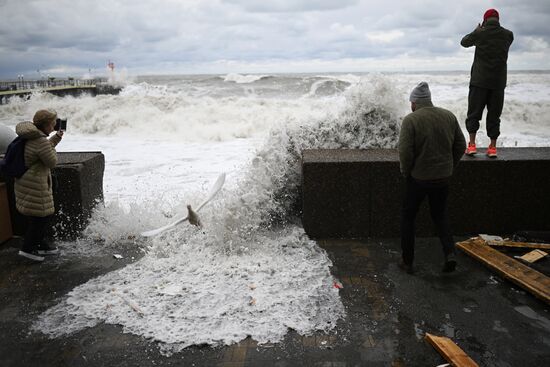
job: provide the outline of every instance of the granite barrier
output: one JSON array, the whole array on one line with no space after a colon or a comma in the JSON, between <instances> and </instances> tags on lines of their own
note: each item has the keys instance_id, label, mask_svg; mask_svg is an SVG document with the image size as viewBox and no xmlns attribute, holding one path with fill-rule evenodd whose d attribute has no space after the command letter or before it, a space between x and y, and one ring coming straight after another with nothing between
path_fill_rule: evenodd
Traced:
<instances>
[{"instance_id":1,"label":"granite barrier","mask_svg":"<svg viewBox=\"0 0 550 367\"><path fill-rule=\"evenodd\" d=\"M400 213L404 180L399 173L398 151L388 149L366 150L304 150L302 158L302 220L305 231L311 238L344 238L399 237ZM454 235L466 235L482 233L499 234L509 234L521 230L550 230L550 148L499 148L499 158L493 159L487 158L483 149L474 157L463 157L451 180L449 202L449 214ZM434 236L434 232L426 199L417 215L417 236Z\"/></svg>"},{"instance_id":2,"label":"granite barrier","mask_svg":"<svg viewBox=\"0 0 550 367\"><path fill-rule=\"evenodd\" d=\"M96 205L103 202L103 178L105 163L104 155L100 152L58 152L58 165L52 170L53 192L56 210L49 235L59 239L75 239L85 227ZM26 219L15 209L15 198L13 188L13 179L0 176L0 181L6 182L8 190L8 197L13 233L15 235L24 235L26 227Z\"/></svg>"}]
</instances>

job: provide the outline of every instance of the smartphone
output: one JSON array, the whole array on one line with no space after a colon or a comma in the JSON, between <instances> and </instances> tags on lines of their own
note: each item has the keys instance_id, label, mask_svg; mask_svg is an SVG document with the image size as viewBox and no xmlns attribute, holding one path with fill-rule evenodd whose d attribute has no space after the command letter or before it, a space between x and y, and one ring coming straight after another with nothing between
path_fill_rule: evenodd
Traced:
<instances>
[{"instance_id":1,"label":"smartphone","mask_svg":"<svg viewBox=\"0 0 550 367\"><path fill-rule=\"evenodd\" d=\"M56 123L54 127L54 130L59 131L66 131L67 127L67 119L63 119L57 118L56 121Z\"/></svg>"}]
</instances>

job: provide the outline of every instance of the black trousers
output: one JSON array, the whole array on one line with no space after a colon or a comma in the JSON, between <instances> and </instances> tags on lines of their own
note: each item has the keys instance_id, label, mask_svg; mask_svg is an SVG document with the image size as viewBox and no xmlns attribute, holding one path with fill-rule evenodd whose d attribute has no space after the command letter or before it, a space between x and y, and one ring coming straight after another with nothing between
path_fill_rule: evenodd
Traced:
<instances>
[{"instance_id":1,"label":"black trousers","mask_svg":"<svg viewBox=\"0 0 550 367\"><path fill-rule=\"evenodd\" d=\"M469 133L476 133L479 129L480 126L479 121L481 120L484 109L487 107L486 128L488 137L492 139L497 139L500 134L500 117L502 112L504 100L504 89L500 90L495 90L477 87L475 86L470 86L468 98L468 108L466 122L466 128Z\"/></svg>"},{"instance_id":2,"label":"black trousers","mask_svg":"<svg viewBox=\"0 0 550 367\"><path fill-rule=\"evenodd\" d=\"M417 181L409 176L405 184L401 223L401 239L402 255L404 263L411 266L414 260L415 236L415 219L420 206L426 196L428 197L431 217L435 226L443 248L444 256L454 252L454 243L449 224L447 210L447 201L449 189L448 182L429 183Z\"/></svg>"},{"instance_id":3,"label":"black trousers","mask_svg":"<svg viewBox=\"0 0 550 367\"><path fill-rule=\"evenodd\" d=\"M24 239L22 250L26 252L31 252L39 249L40 248L46 247L45 236L48 226L52 216L40 217L26 216L27 220L27 227Z\"/></svg>"}]
</instances>

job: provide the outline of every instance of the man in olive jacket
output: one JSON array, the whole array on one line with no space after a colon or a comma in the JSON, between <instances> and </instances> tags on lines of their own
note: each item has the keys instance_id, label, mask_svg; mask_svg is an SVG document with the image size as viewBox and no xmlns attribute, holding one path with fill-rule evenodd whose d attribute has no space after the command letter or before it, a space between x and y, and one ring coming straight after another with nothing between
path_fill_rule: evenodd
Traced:
<instances>
[{"instance_id":1,"label":"man in olive jacket","mask_svg":"<svg viewBox=\"0 0 550 367\"><path fill-rule=\"evenodd\" d=\"M466 126L470 136L470 140L465 153L472 156L477 153L475 141L476 134L480 126L479 121L482 116L483 111L487 106L486 129L491 142L487 150L487 156L492 157L497 157L496 142L500 132L500 117L502 112L504 100L504 92L507 80L507 64L508 52L514 38L512 32L500 26L498 10L490 9L485 12L483 24L477 26L473 32L463 37L460 44L464 47L476 46L474 60L472 65L468 100L468 109L466 121Z\"/></svg>"},{"instance_id":2,"label":"man in olive jacket","mask_svg":"<svg viewBox=\"0 0 550 367\"><path fill-rule=\"evenodd\" d=\"M454 114L442 108L434 107L431 100L431 94L427 82L421 82L413 90L410 96L411 108L413 112L406 116L402 123L399 140L399 150L400 170L406 181L406 185L402 209L401 230L402 262L399 266L409 273L413 273L413 267L415 240L415 219L419 208L426 195L429 200L431 216L443 247L444 261L443 271L448 272L454 271L456 263L453 237L451 233L447 215L447 201L449 186L449 180L464 153L466 143L458 122Z\"/></svg>"}]
</instances>

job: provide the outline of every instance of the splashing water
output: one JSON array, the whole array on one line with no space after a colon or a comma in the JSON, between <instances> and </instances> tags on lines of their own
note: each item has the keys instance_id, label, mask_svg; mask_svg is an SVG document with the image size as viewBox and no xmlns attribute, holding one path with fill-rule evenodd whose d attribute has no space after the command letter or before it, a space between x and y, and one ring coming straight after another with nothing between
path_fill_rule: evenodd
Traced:
<instances>
[{"instance_id":1,"label":"splashing water","mask_svg":"<svg viewBox=\"0 0 550 367\"><path fill-rule=\"evenodd\" d=\"M289 328L306 335L316 331L328 332L346 315L329 269L332 264L326 252L308 238L300 227L294 224L296 203L299 197L300 170L299 163L302 150L309 148L346 148L395 147L398 135L400 106L395 105L398 93L384 77L377 77L361 83L348 92L346 105L334 115L312 121L285 121L271 130L264 145L256 154L232 188L223 190L219 198L206 207L201 214L205 226L202 231L190 226L181 226L141 244L147 247L146 255L137 262L89 281L75 288L56 306L43 313L32 328L54 337L74 332L101 322L122 325L123 330L157 341L162 352L168 355L194 344L231 344L250 336L260 343L281 341ZM116 206L108 205L96 212L86 234L90 239L101 237L104 230L118 224L106 219L121 215L141 218L139 207L123 215ZM163 215L159 215L145 223L136 220L135 228L121 226L117 234L124 236L161 223ZM177 213L181 206L163 208L158 202L153 209ZM108 244L117 238L103 238Z\"/></svg>"}]
</instances>

